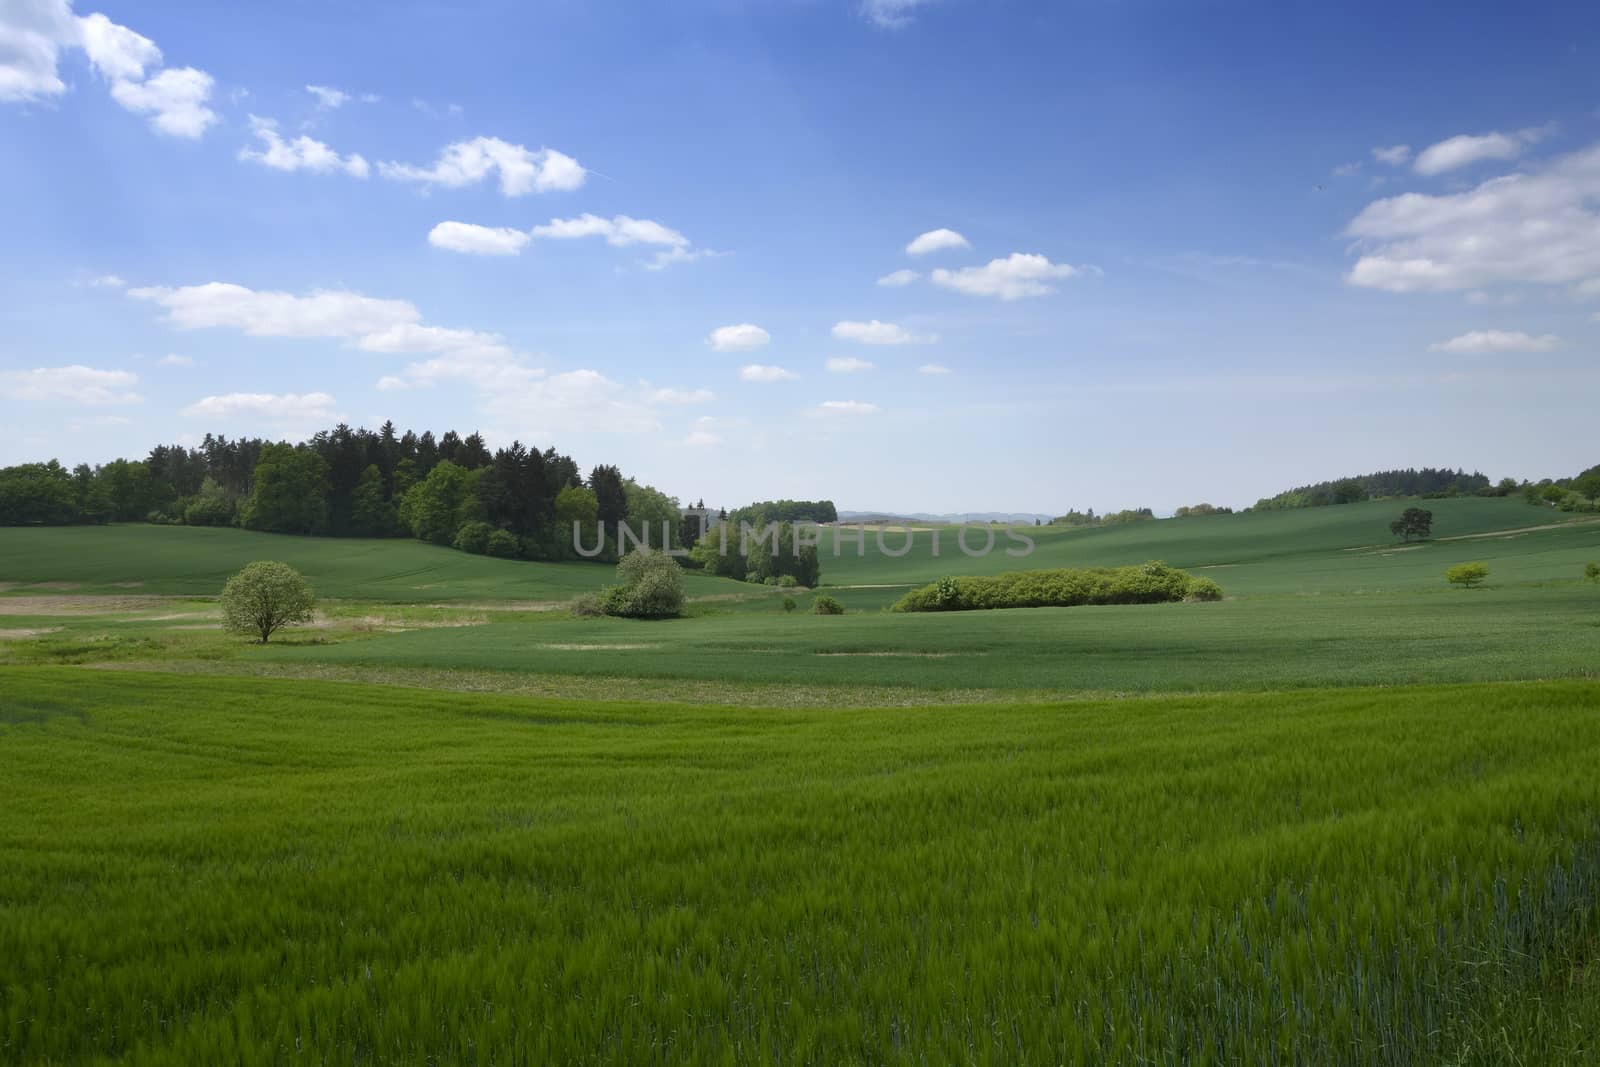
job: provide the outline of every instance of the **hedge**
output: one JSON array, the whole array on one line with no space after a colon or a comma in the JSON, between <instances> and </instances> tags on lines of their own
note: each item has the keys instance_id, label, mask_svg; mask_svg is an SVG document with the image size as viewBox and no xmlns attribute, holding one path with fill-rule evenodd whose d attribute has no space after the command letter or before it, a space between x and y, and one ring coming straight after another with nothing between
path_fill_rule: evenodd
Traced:
<instances>
[{"instance_id":1,"label":"hedge","mask_svg":"<svg viewBox=\"0 0 1600 1067\"><path fill-rule=\"evenodd\" d=\"M1220 601L1223 590L1210 578L1197 577L1156 560L1141 565L1112 568L1041 570L1005 573L991 576L948 577L905 594L891 610L905 612L980 610L1035 607L1163 603L1179 601Z\"/></svg>"}]
</instances>

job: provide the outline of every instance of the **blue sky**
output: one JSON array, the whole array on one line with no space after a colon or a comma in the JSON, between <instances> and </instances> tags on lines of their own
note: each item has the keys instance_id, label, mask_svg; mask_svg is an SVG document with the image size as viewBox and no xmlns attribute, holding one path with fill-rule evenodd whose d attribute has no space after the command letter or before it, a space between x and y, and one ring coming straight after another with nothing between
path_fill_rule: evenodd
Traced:
<instances>
[{"instance_id":1,"label":"blue sky","mask_svg":"<svg viewBox=\"0 0 1600 1067\"><path fill-rule=\"evenodd\" d=\"M681 0L670 3L185 4L0 0L0 462L103 460L214 432L296 438L334 422L483 432L490 442L554 444L586 466L605 461L679 496L733 505L757 498L830 496L845 507L940 511L1242 504L1297 483L1398 465L1461 465L1501 477L1566 476L1597 462L1593 407L1600 366L1600 9L1593 5L894 0Z\"/></svg>"}]
</instances>

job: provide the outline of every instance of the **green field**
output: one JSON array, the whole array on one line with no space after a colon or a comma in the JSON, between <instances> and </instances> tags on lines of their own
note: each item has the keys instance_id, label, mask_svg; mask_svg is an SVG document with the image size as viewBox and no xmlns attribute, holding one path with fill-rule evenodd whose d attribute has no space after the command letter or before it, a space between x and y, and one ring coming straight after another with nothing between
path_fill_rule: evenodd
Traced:
<instances>
[{"instance_id":1,"label":"green field","mask_svg":"<svg viewBox=\"0 0 1600 1067\"><path fill-rule=\"evenodd\" d=\"M1245 1062L1396 1063L1461 1056L1481 1047L1468 1013L1513 989L1564 988L1582 964L1600 870L1600 690L1573 683L913 711L749 711L551 703L322 684L56 672L14 672L0 731L0 960L0 1055L10 1062L479 1062L976 1063ZM1569 1027L1539 1041L1579 1040Z\"/></svg>"},{"instance_id":2,"label":"green field","mask_svg":"<svg viewBox=\"0 0 1600 1067\"><path fill-rule=\"evenodd\" d=\"M266 534L227 528L127 525L110 527L0 528L0 582L15 585L64 584L81 593L215 596L227 578L254 559L279 559L303 572L320 596L390 603L417 603L489 600L558 603L595 588L610 577L607 569L595 564L506 561L404 539L321 538ZM740 584L692 574L687 578L691 595L739 592Z\"/></svg>"},{"instance_id":3,"label":"green field","mask_svg":"<svg viewBox=\"0 0 1600 1067\"><path fill-rule=\"evenodd\" d=\"M150 526L0 530L0 1063L1558 1064L1600 1062L1600 589L1582 580L1583 563L1600 559L1600 525L1506 499L1433 500L1435 540L1406 547L1386 536L1396 502L1045 532L1027 561L916 549L903 558L822 554L825 590L851 609L842 618L783 612L781 591L690 575L690 618L663 622L573 618L562 605L611 579L602 565L505 562L406 541L328 540ZM883 610L907 588L948 574L1137 563L1153 557L1217 579L1221 602L900 615ZM226 576L254 558L283 559L306 573L322 598L318 620L259 647L220 631L214 597ZM1490 564L1485 588L1449 588L1443 569L1469 559Z\"/></svg>"}]
</instances>

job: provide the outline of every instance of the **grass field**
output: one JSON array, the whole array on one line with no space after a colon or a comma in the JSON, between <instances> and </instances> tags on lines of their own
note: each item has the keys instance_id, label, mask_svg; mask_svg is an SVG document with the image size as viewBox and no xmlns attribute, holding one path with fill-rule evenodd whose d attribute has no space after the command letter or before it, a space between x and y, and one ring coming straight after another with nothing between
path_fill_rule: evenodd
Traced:
<instances>
[{"instance_id":1,"label":"grass field","mask_svg":"<svg viewBox=\"0 0 1600 1067\"><path fill-rule=\"evenodd\" d=\"M851 611L840 618L782 611L780 591L690 575L691 618L655 623L570 617L564 602L611 579L608 567L504 562L405 541L321 540L163 526L0 531L0 1063L687 1063L1565 1064L1600 1062L1600 589L1581 580L1583 563L1600 559L1600 525L1508 500L1434 500L1435 540L1405 547L1386 537L1396 502L1042 533L1028 560L917 548L903 558L823 554L825 584ZM1217 579L1228 599L1213 603L901 615L882 610L907 588L948 574L1135 563L1154 557ZM215 596L226 576L257 557L303 569L322 598L317 622L257 647L220 631ZM1486 588L1450 589L1442 571L1466 559L1489 563Z\"/></svg>"},{"instance_id":2,"label":"grass field","mask_svg":"<svg viewBox=\"0 0 1600 1067\"><path fill-rule=\"evenodd\" d=\"M0 731L0 1057L9 1062L185 1062L771 1063L1498 1062L1472 1012L1528 988L1567 992L1580 980L1594 920L1600 810L1600 689L1575 683L849 713L548 703L370 687L60 671L9 671ZM1522 1054L1587 1056L1590 1037L1571 1025L1516 1036Z\"/></svg>"},{"instance_id":3,"label":"grass field","mask_svg":"<svg viewBox=\"0 0 1600 1067\"><path fill-rule=\"evenodd\" d=\"M106 661L172 669L313 675L330 667L353 677L450 685L447 675L464 676L472 688L521 689L518 677L562 677L562 694L775 703L852 703L944 702L1086 692L1216 691L1596 677L1600 590L1582 581L1583 562L1600 557L1600 522L1569 520L1517 500L1468 498L1434 502L1440 539L1420 545L1370 544L1394 503L1049 532L1028 565L1108 565L1160 555L1218 579L1229 596L1223 603L1056 609L917 616L882 613L907 586L939 574L930 567L1001 567L997 559L919 558L825 561L828 590L852 610L842 618L815 617L803 610L786 616L777 590L690 575L696 618L663 624L567 618L564 599L610 579L601 565L504 562L402 541L333 541L210 530L127 527L70 531L87 562L43 550L46 530L0 530L0 576L14 587L0 597L0 625L34 637L0 644L0 662L75 663ZM328 600L322 627L262 649L219 634L208 602L162 600L151 593L201 590L206 582L182 576L182 548L200 533L199 564L220 575L256 556L283 558L303 568ZM1464 592L1443 583L1444 568L1468 558L1489 561L1489 587ZM104 610L58 615L86 603ZM80 582L73 591L40 584Z\"/></svg>"},{"instance_id":4,"label":"grass field","mask_svg":"<svg viewBox=\"0 0 1600 1067\"><path fill-rule=\"evenodd\" d=\"M506 561L406 539L321 538L268 534L225 528L127 525L106 527L22 528L0 529L0 581L16 586L65 585L80 593L215 596L229 577L254 559L281 559L303 573L320 596L389 603L417 603L489 600L557 604L595 588L610 578L609 569L595 564ZM686 577L691 596L740 591L740 583L693 574Z\"/></svg>"}]
</instances>

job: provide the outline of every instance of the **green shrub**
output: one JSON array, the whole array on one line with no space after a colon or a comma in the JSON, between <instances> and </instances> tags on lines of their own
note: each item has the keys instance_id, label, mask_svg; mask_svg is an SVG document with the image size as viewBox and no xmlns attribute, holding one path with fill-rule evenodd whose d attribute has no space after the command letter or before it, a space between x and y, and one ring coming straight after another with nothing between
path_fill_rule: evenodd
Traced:
<instances>
[{"instance_id":1,"label":"green shrub","mask_svg":"<svg viewBox=\"0 0 1600 1067\"><path fill-rule=\"evenodd\" d=\"M777 577L777 584L780 588L791 589L799 587L799 580L793 574L785 574Z\"/></svg>"},{"instance_id":2,"label":"green shrub","mask_svg":"<svg viewBox=\"0 0 1600 1067\"><path fill-rule=\"evenodd\" d=\"M960 610L961 606L960 587L956 579L951 577L944 577L934 583L932 591L932 601L941 610Z\"/></svg>"},{"instance_id":3,"label":"green shrub","mask_svg":"<svg viewBox=\"0 0 1600 1067\"><path fill-rule=\"evenodd\" d=\"M1210 578L1197 578L1157 560L1130 567L1025 571L986 576L948 577L905 594L890 610L912 612L1175 602L1188 599L1203 600L1221 599L1222 591Z\"/></svg>"},{"instance_id":4,"label":"green shrub","mask_svg":"<svg viewBox=\"0 0 1600 1067\"><path fill-rule=\"evenodd\" d=\"M508 559L517 557L520 553L522 546L518 537L508 531L496 529L488 536L485 547L487 555L498 558Z\"/></svg>"},{"instance_id":5,"label":"green shrub","mask_svg":"<svg viewBox=\"0 0 1600 1067\"><path fill-rule=\"evenodd\" d=\"M235 523L237 514L236 501L229 497L209 475L204 480L200 492L190 499L182 510L183 521L190 526L230 526Z\"/></svg>"},{"instance_id":6,"label":"green shrub","mask_svg":"<svg viewBox=\"0 0 1600 1067\"><path fill-rule=\"evenodd\" d=\"M793 613L797 608L797 603L794 597L790 596L784 596L782 603L783 610L787 613Z\"/></svg>"},{"instance_id":7,"label":"green shrub","mask_svg":"<svg viewBox=\"0 0 1600 1067\"><path fill-rule=\"evenodd\" d=\"M1600 583L1600 563L1591 562L1585 565L1584 575L1586 580L1596 583Z\"/></svg>"},{"instance_id":8,"label":"green shrub","mask_svg":"<svg viewBox=\"0 0 1600 1067\"><path fill-rule=\"evenodd\" d=\"M1450 583L1463 588L1470 588L1486 579L1489 573L1487 565L1481 562L1470 562L1456 565L1448 569L1444 574Z\"/></svg>"},{"instance_id":9,"label":"green shrub","mask_svg":"<svg viewBox=\"0 0 1600 1067\"><path fill-rule=\"evenodd\" d=\"M681 616L684 599L681 569L673 558L661 552L646 552L635 550L623 557L617 567L617 575L621 584L603 591L602 606L605 614L622 617L656 619Z\"/></svg>"},{"instance_id":10,"label":"green shrub","mask_svg":"<svg viewBox=\"0 0 1600 1067\"><path fill-rule=\"evenodd\" d=\"M576 617L585 618L600 617L606 615L600 594L594 593L586 593L580 595L573 600L570 606L571 614Z\"/></svg>"},{"instance_id":11,"label":"green shrub","mask_svg":"<svg viewBox=\"0 0 1600 1067\"><path fill-rule=\"evenodd\" d=\"M495 527L484 521L473 521L462 525L457 532L453 541L453 547L472 554L487 555L489 538L496 532Z\"/></svg>"},{"instance_id":12,"label":"green shrub","mask_svg":"<svg viewBox=\"0 0 1600 1067\"><path fill-rule=\"evenodd\" d=\"M814 614L823 615L841 615L845 613L845 608L839 601L831 596L824 595L816 597L812 609Z\"/></svg>"}]
</instances>

